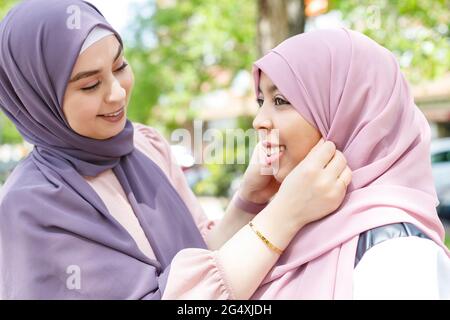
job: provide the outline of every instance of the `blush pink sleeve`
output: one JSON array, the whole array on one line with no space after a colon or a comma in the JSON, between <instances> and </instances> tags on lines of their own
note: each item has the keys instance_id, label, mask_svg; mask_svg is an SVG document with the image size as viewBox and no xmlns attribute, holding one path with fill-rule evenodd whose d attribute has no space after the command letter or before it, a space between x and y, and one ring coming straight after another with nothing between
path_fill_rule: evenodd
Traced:
<instances>
[{"instance_id":1,"label":"blush pink sleeve","mask_svg":"<svg viewBox=\"0 0 450 320\"><path fill-rule=\"evenodd\" d=\"M229 300L234 299L234 295L226 279L226 275L222 271L223 269L216 251L212 251L192 248L193 249L185 249L179 252L172 261L167 283L162 299L169 300L180 300L178 299L188 300L192 299L197 300Z\"/></svg>"}]
</instances>

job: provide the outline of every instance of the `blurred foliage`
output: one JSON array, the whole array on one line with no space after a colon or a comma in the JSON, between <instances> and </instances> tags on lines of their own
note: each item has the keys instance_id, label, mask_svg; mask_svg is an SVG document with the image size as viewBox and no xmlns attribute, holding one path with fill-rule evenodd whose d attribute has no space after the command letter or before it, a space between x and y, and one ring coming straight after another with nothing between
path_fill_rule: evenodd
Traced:
<instances>
[{"instance_id":1,"label":"blurred foliage","mask_svg":"<svg viewBox=\"0 0 450 320\"><path fill-rule=\"evenodd\" d=\"M330 10L336 9L340 11L344 20L350 28L361 31L395 53L408 80L414 83L435 78L450 70L450 0L398 0L394 1L386 0L373 0L369 1L351 0L330 0Z\"/></svg>"},{"instance_id":2,"label":"blurred foliage","mask_svg":"<svg viewBox=\"0 0 450 320\"><path fill-rule=\"evenodd\" d=\"M17 1L18 0L1 0L0 5L0 18L2 18L8 11Z\"/></svg>"},{"instance_id":3,"label":"blurred foliage","mask_svg":"<svg viewBox=\"0 0 450 320\"><path fill-rule=\"evenodd\" d=\"M257 137L252 137L246 136L244 144L238 145L233 137L227 136L225 130L221 130L222 136L226 138L222 141L223 152L213 156L211 163L207 163L203 166L208 170L209 174L206 178L200 181L194 186L193 190L197 195L220 196L232 196L230 188L233 182L241 177L245 170L250 160L251 156L252 148L256 142L256 138ZM250 128L253 120L251 117L243 117L237 120L237 128ZM228 163L227 159L232 159L231 162L236 164L225 164ZM231 141L226 141L229 137ZM238 162L243 159L245 161ZM252 138L254 138L255 140L251 141Z\"/></svg>"},{"instance_id":4,"label":"blurred foliage","mask_svg":"<svg viewBox=\"0 0 450 320\"><path fill-rule=\"evenodd\" d=\"M20 143L22 140L22 138L11 121L0 111L0 144L5 143ZM9 10L18 0L0 0L0 21L4 17Z\"/></svg>"},{"instance_id":5,"label":"blurred foliage","mask_svg":"<svg viewBox=\"0 0 450 320\"><path fill-rule=\"evenodd\" d=\"M246 0L213 1L203 0L187 1L149 1L135 8L136 15L130 27L131 38L128 44L127 57L133 66L136 79L136 83L130 109L130 117L138 121L153 125L166 132L179 127L197 116L190 107L193 98L217 88L228 87L239 70L247 70L256 56L256 5L254 1Z\"/></svg>"},{"instance_id":6,"label":"blurred foliage","mask_svg":"<svg viewBox=\"0 0 450 320\"><path fill-rule=\"evenodd\" d=\"M193 121L198 116L191 106L193 99L216 89L227 88L240 70L248 70L256 57L256 2L247 0L212 1L202 0L192 1L149 1L143 5L135 7L136 16L129 30L131 35L126 54L135 73L136 80L130 108L130 118L154 126L167 136L173 130ZM218 196L227 195L231 182L243 173L247 165L205 164L210 176L195 185L194 190L197 194ZM251 127L251 121L242 118L239 127L245 130ZM228 155L236 156L240 152L247 150L225 150Z\"/></svg>"}]
</instances>

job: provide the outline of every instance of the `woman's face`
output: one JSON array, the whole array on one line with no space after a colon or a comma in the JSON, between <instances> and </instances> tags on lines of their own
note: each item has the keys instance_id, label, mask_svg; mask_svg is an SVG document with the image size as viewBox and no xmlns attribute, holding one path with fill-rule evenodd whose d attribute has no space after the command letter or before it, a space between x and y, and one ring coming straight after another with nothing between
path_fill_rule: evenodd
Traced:
<instances>
[{"instance_id":1,"label":"woman's face","mask_svg":"<svg viewBox=\"0 0 450 320\"><path fill-rule=\"evenodd\" d=\"M113 34L100 40L89 47L78 57L68 84L64 97L63 112L71 128L80 135L95 139L104 140L119 134L124 128L126 124L126 113L134 81L133 73L123 57L123 50L118 40Z\"/></svg>"},{"instance_id":2,"label":"woman's face","mask_svg":"<svg viewBox=\"0 0 450 320\"><path fill-rule=\"evenodd\" d=\"M257 100L260 107L256 117L253 122L253 127L260 132L263 137L263 146L265 147L267 156L266 162L272 164L274 177L277 181L282 182L292 169L303 160L312 148L317 144L321 137L320 132L306 121L290 104L273 83L262 71L261 73L259 88L259 92Z\"/></svg>"}]
</instances>

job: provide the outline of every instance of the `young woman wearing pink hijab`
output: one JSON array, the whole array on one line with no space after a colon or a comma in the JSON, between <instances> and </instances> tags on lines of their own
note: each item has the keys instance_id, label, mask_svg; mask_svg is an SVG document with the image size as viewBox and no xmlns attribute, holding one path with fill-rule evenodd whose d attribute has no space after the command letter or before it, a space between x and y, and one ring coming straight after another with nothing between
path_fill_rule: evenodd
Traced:
<instances>
[{"instance_id":1,"label":"young woman wearing pink hijab","mask_svg":"<svg viewBox=\"0 0 450 320\"><path fill-rule=\"evenodd\" d=\"M299 232L254 295L253 299L409 299L450 299L450 265L449 252L443 244L444 230L435 210L437 202L431 171L429 152L430 130L426 120L415 104L407 83L393 54L364 35L345 29L315 31L293 37L285 41L255 63L254 76L260 109L254 121L254 127L267 133L266 147L278 151L269 158L268 162L276 161L279 165L273 176L280 183L304 157L321 137L334 142L347 159L353 177L343 203L332 215L308 225ZM271 142L271 135L276 128L279 133L278 143Z\"/></svg>"}]
</instances>

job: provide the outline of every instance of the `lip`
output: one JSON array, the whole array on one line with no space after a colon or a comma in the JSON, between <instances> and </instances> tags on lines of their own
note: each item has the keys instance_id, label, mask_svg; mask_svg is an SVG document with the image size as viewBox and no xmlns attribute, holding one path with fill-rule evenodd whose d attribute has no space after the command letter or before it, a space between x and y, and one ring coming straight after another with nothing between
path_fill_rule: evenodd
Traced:
<instances>
[{"instance_id":1,"label":"lip","mask_svg":"<svg viewBox=\"0 0 450 320\"><path fill-rule=\"evenodd\" d=\"M267 153L265 159L265 161L267 165L272 165L275 163L279 164L280 159L282 158L285 152L285 149L281 150L272 154Z\"/></svg>"},{"instance_id":2,"label":"lip","mask_svg":"<svg viewBox=\"0 0 450 320\"><path fill-rule=\"evenodd\" d=\"M263 147L268 148L279 147L284 146L285 148L285 145L278 144L274 143L271 142L266 140L267 141L263 141L262 144Z\"/></svg>"},{"instance_id":3,"label":"lip","mask_svg":"<svg viewBox=\"0 0 450 320\"><path fill-rule=\"evenodd\" d=\"M275 144L268 141L263 141L262 144L263 148L266 150L266 154L271 152L267 152L267 151L271 151L271 149L278 148L283 148L282 152L283 151L286 150L286 145L280 144Z\"/></svg>"},{"instance_id":4,"label":"lip","mask_svg":"<svg viewBox=\"0 0 450 320\"><path fill-rule=\"evenodd\" d=\"M100 117L104 120L110 122L117 122L121 120L124 117L125 113L125 107L123 107L118 110L114 112L108 113L106 114L112 114L117 112L121 112L116 116L112 116L98 115L98 117Z\"/></svg>"},{"instance_id":5,"label":"lip","mask_svg":"<svg viewBox=\"0 0 450 320\"><path fill-rule=\"evenodd\" d=\"M113 112L105 113L107 114L101 114L97 116L105 116L109 114L113 114L118 112L125 108L125 106L123 106L117 110Z\"/></svg>"},{"instance_id":6,"label":"lip","mask_svg":"<svg viewBox=\"0 0 450 320\"><path fill-rule=\"evenodd\" d=\"M279 162L283 156L286 150L286 146L285 145L272 143L270 141L266 140L262 141L262 145L265 150L266 155L265 157L265 161L266 165L270 165L271 166L275 164L279 165ZM276 151L273 149L277 149Z\"/></svg>"}]
</instances>

